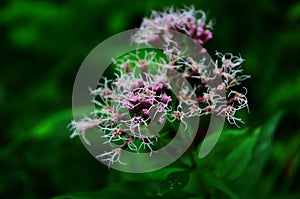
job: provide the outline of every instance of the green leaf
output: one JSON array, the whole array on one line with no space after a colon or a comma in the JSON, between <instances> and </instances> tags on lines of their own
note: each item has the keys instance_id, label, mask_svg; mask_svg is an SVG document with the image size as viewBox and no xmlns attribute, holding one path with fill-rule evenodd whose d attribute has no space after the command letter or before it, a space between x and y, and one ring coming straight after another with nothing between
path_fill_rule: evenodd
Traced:
<instances>
[{"instance_id":1,"label":"green leaf","mask_svg":"<svg viewBox=\"0 0 300 199\"><path fill-rule=\"evenodd\" d=\"M252 155L253 148L256 142L257 137L255 133L254 135L251 136L242 140L242 142L237 145L232 152L228 155L224 161L219 164L218 164L216 173L222 178L226 176L227 179L230 180L234 179L238 177L243 174L243 173L247 167L251 159Z\"/></svg>"},{"instance_id":2,"label":"green leaf","mask_svg":"<svg viewBox=\"0 0 300 199\"><path fill-rule=\"evenodd\" d=\"M169 175L168 176L160 185L158 191L158 195L162 196L168 193L175 192L180 190L184 188L187 184L189 180L189 172L185 171L180 171L182 172L174 172Z\"/></svg>"},{"instance_id":3,"label":"green leaf","mask_svg":"<svg viewBox=\"0 0 300 199\"><path fill-rule=\"evenodd\" d=\"M239 129L225 128L222 132L222 133L220 137L220 142L227 141L225 140L229 139L233 137L236 137L244 135L248 132L249 132L249 128L247 127Z\"/></svg>"},{"instance_id":4,"label":"green leaf","mask_svg":"<svg viewBox=\"0 0 300 199\"><path fill-rule=\"evenodd\" d=\"M212 174L206 171L204 173L200 173L202 179L207 183L213 187L221 191L226 194L232 199L239 199L239 196L224 182L223 181Z\"/></svg>"},{"instance_id":5,"label":"green leaf","mask_svg":"<svg viewBox=\"0 0 300 199\"><path fill-rule=\"evenodd\" d=\"M237 129L231 129L225 128L222 132L220 137L217 143L212 150L207 156L202 159L198 159L198 153L201 148L201 145L199 145L196 151L195 156L195 160L199 166L207 168L217 169L215 173L219 176L225 176L225 171L224 167L229 167L225 165L224 165L223 161L227 158L227 155L231 153L234 149L233 147L238 146L245 139L249 137L249 128ZM212 139L216 139L214 133L206 138L208 143ZM223 154L227 154L226 156Z\"/></svg>"},{"instance_id":6,"label":"green leaf","mask_svg":"<svg viewBox=\"0 0 300 199\"><path fill-rule=\"evenodd\" d=\"M55 131L59 125L63 124L64 128L65 129L66 129L68 124L70 121L72 117L72 114L70 109L53 114L41 122L36 126L33 128L32 135L35 138L43 138L51 134L58 133L60 133ZM67 134L66 137L68 136Z\"/></svg>"},{"instance_id":7,"label":"green leaf","mask_svg":"<svg viewBox=\"0 0 300 199\"><path fill-rule=\"evenodd\" d=\"M233 186L236 187L239 192L245 194L245 196L248 192L255 184L259 178L263 168L269 156L272 140L274 132L281 117L283 113L284 112L279 112L273 116L261 129L261 130L257 132L256 137L257 140L253 149L252 153L252 157L243 175L238 178L234 181Z\"/></svg>"}]
</instances>

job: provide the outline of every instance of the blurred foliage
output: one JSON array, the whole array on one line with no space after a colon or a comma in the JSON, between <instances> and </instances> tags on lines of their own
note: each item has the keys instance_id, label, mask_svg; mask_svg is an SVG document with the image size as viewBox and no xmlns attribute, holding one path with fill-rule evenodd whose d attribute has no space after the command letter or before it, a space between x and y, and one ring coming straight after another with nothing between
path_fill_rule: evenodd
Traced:
<instances>
[{"instance_id":1,"label":"blurred foliage","mask_svg":"<svg viewBox=\"0 0 300 199\"><path fill-rule=\"evenodd\" d=\"M1 0L0 5L1 64L0 73L0 109L1 113L0 144L0 198L73 198L191 198L195 199L212 198L275 198L285 199L300 198L300 135L299 119L300 83L299 55L300 51L300 3L292 0L259 0L228 1L214 0L161 1L155 0L142 1L76 0L49 0L45 1L29 0ZM194 162L184 158L161 170L143 174L131 174L110 170L95 159L87 152L79 139L70 140L66 127L71 118L71 98L73 81L84 57L99 43L112 35L131 28L138 27L144 16L149 16L152 9L160 10L169 5L180 6L193 5L208 12L208 17L215 19L214 38L207 48L212 55L215 51L239 53L246 59L244 71L253 77L245 83L249 92L250 114L244 114L245 124L242 129L225 128L219 143L211 153L203 159L191 158Z\"/></svg>"}]
</instances>

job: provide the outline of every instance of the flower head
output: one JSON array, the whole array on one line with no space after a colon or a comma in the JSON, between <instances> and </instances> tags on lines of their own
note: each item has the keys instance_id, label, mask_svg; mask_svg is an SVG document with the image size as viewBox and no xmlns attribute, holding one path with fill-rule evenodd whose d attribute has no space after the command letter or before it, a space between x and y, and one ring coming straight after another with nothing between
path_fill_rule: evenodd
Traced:
<instances>
[{"instance_id":1,"label":"flower head","mask_svg":"<svg viewBox=\"0 0 300 199\"><path fill-rule=\"evenodd\" d=\"M86 131L91 128L98 128L103 131L101 136L107 140L104 144L110 144L112 150L96 156L110 165L118 162L124 164L120 159L123 150L139 153L146 152L151 154L156 151L156 145L161 139L160 133L149 130L148 126L152 124L163 126L168 123L179 122L184 124L184 131L179 133L185 133L189 126L188 119L208 115L224 118L231 124L238 126L243 120L236 116L236 112L248 107L247 88L244 92L235 90L249 76L243 74L242 64L244 60L239 56L235 56L230 53L224 54L217 52L215 56L219 59L207 65L205 58L198 60L188 56L183 56L185 46L179 42L173 41L173 35L171 30L176 30L189 36L200 45L204 45L212 39L211 23L206 23L206 16L204 12L196 10L192 7L175 10L171 7L163 12L153 12L151 17L144 19L140 28L132 38L134 42L150 44L160 39L168 44L158 52L154 50L136 50L114 60L115 72L115 79L102 78L97 89L89 90L94 99L95 109L90 116L76 122L71 121L71 129L75 132L70 136L83 135L85 142L89 143L85 136Z\"/></svg>"},{"instance_id":2,"label":"flower head","mask_svg":"<svg viewBox=\"0 0 300 199\"><path fill-rule=\"evenodd\" d=\"M210 41L213 36L211 31L212 29L212 22L206 22L206 15L203 11L199 10L195 10L193 6L182 9L177 9L176 11L173 7L166 9L162 12L153 11L150 18L144 18L144 19L138 32L133 36L133 40L137 43L143 43L150 44L156 41L161 37L167 42L172 41L173 34L168 30L175 30L183 33L189 36L195 40L199 45L204 45Z\"/></svg>"}]
</instances>

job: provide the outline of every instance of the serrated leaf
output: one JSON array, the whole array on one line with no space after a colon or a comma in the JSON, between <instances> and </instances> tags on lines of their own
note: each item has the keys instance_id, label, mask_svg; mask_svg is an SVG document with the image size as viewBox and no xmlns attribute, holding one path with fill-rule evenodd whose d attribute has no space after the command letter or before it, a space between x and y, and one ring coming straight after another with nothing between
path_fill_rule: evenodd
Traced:
<instances>
[{"instance_id":1,"label":"serrated leaf","mask_svg":"<svg viewBox=\"0 0 300 199\"><path fill-rule=\"evenodd\" d=\"M158 195L162 196L166 194L171 192L175 192L180 190L186 186L189 180L189 172L183 171L179 171L181 172L174 172L169 175L168 176L160 185L158 189Z\"/></svg>"}]
</instances>

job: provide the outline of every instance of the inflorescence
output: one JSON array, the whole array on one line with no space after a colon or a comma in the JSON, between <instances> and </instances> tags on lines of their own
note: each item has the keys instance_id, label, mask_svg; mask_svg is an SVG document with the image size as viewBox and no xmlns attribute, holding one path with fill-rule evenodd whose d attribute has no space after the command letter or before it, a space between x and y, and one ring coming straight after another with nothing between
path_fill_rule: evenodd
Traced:
<instances>
[{"instance_id":1,"label":"inflorescence","mask_svg":"<svg viewBox=\"0 0 300 199\"><path fill-rule=\"evenodd\" d=\"M207 23L205 11L204 13L202 10L195 10L194 7L190 7L183 9L179 9L174 11L173 6L163 12L159 12L153 11L150 18L144 18L144 19L138 32L133 38L136 43L145 43L150 44L154 42L162 37L166 41L172 40L172 34L169 30L175 30L185 34L189 36L195 40L198 44L202 46L206 44L211 40L213 36L211 31L212 29L212 21Z\"/></svg>"},{"instance_id":2,"label":"inflorescence","mask_svg":"<svg viewBox=\"0 0 300 199\"><path fill-rule=\"evenodd\" d=\"M218 60L210 64L214 67L210 70L204 61L197 61L190 57L181 57L179 53L174 53L174 49L166 47L163 52L165 58L154 51L149 52L137 50L117 59L113 63L116 68L115 79L102 78L97 89L89 91L94 98L95 109L89 117L84 117L81 121L71 121L72 138L77 135L82 135L85 142L91 144L85 135L88 129L99 128L104 132L101 136L107 140L104 144L112 145L112 149L96 156L110 165L117 162L124 164L120 159L123 149L138 153L147 151L151 155L155 150L155 144L160 140L160 133L151 131L150 125L163 125L167 122L173 122L178 121L182 123L185 131L188 127L187 119L193 117L199 117L212 114L226 119L229 123L237 126L244 121L235 114L242 109L248 109L247 90L243 86L240 92L234 89L250 76L244 75L241 66L244 60L239 56L235 56L229 53L224 54L217 52ZM136 34L132 38L133 42L139 44L143 43L149 45L159 39L163 39L166 43L171 44L173 34L169 30L176 30L189 36L202 46L207 44L212 38L212 22L206 23L206 14L191 7L178 10L170 8L162 12L153 12L150 18L145 18ZM218 85L211 86L210 82L215 82L213 81L220 78ZM172 94L174 85L178 85L176 95ZM182 78L188 81L181 81Z\"/></svg>"}]
</instances>

